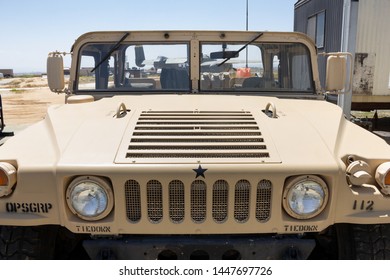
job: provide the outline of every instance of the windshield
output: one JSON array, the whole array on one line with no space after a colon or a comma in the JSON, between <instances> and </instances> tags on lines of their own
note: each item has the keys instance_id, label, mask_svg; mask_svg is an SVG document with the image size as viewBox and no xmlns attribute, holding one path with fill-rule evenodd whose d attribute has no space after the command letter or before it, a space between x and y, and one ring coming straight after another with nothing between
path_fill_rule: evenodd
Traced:
<instances>
[{"instance_id":1,"label":"windshield","mask_svg":"<svg viewBox=\"0 0 390 280\"><path fill-rule=\"evenodd\" d=\"M313 88L308 50L301 44L290 43L268 44L270 43L255 44L251 44L241 51L237 53L244 45L231 43L205 43L201 45L202 52L200 89L204 91L269 91L302 92L309 91L313 92ZM236 56L227 60L223 58L227 55L236 54Z\"/></svg>"},{"instance_id":2,"label":"windshield","mask_svg":"<svg viewBox=\"0 0 390 280\"><path fill-rule=\"evenodd\" d=\"M192 63L199 63L199 67L193 67L196 71L191 79L191 60L189 56L190 43L143 43L135 44L115 43L99 43L87 44L83 46L80 53L76 89L80 91L107 92L122 94L126 92L222 92L248 92L264 94L264 92L277 92L282 94L307 93L314 93L313 79L311 73L311 63L308 49L303 44L295 43L260 43L254 42L249 44L233 42L200 42L198 47L199 51L199 61L193 59Z\"/></svg>"},{"instance_id":3,"label":"windshield","mask_svg":"<svg viewBox=\"0 0 390 280\"><path fill-rule=\"evenodd\" d=\"M122 44L119 48L114 51L107 57L115 44L88 44L82 48L79 65L78 78L78 90L91 91L187 91L190 89L189 76L188 44L153 44L131 45Z\"/></svg>"}]
</instances>

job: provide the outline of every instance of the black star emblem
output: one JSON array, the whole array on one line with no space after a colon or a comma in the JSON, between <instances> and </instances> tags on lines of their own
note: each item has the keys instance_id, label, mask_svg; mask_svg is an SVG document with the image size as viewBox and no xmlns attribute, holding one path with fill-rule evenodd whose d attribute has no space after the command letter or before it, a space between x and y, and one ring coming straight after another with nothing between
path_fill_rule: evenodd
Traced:
<instances>
[{"instance_id":1,"label":"black star emblem","mask_svg":"<svg viewBox=\"0 0 390 280\"><path fill-rule=\"evenodd\" d=\"M196 177L194 178L197 178L201 176L201 177L205 178L205 177L204 173L209 169L203 169L200 164L197 169L194 169L192 170L196 172Z\"/></svg>"}]
</instances>

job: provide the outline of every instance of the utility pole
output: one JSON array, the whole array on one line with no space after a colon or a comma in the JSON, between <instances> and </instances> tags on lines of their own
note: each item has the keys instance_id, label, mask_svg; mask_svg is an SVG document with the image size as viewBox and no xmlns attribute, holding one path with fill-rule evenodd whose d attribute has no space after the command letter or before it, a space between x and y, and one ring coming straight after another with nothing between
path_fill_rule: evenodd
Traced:
<instances>
[{"instance_id":1,"label":"utility pole","mask_svg":"<svg viewBox=\"0 0 390 280\"><path fill-rule=\"evenodd\" d=\"M343 23L342 27L341 50L343 52L349 52L353 54L353 58L350 62L353 66L354 60L354 56L356 49L357 20L358 16L358 10L359 2L350 0L344 0L343 7ZM352 93L352 86L350 91L345 93L338 96L338 104L343 110L345 116L350 119L351 115ZM350 72L346 75L349 76Z\"/></svg>"},{"instance_id":2,"label":"utility pole","mask_svg":"<svg viewBox=\"0 0 390 280\"><path fill-rule=\"evenodd\" d=\"M246 31L248 31L248 0L246 0Z\"/></svg>"}]
</instances>

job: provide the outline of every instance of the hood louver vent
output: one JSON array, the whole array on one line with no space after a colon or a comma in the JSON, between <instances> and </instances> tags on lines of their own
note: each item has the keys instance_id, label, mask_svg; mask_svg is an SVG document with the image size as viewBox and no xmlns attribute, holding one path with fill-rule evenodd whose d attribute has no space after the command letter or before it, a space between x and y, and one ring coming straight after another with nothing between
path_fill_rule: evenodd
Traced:
<instances>
[{"instance_id":1,"label":"hood louver vent","mask_svg":"<svg viewBox=\"0 0 390 280\"><path fill-rule=\"evenodd\" d=\"M146 162L155 161L158 159L171 159L176 159L182 162L191 162L204 159L208 162L218 161L219 162L229 159L237 159L235 161L242 159L246 162L270 162L270 153L264 140L263 135L254 117L250 112L242 111L180 111L176 112L172 111L144 111L140 115L136 123L130 136L125 157L127 161L138 162Z\"/></svg>"}]
</instances>

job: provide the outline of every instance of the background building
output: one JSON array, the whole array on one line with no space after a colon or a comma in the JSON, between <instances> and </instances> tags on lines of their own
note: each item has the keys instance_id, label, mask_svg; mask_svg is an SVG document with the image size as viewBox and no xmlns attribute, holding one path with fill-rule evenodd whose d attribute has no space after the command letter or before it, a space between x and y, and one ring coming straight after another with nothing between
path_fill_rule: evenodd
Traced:
<instances>
[{"instance_id":1,"label":"background building","mask_svg":"<svg viewBox=\"0 0 390 280\"><path fill-rule=\"evenodd\" d=\"M346 51L351 52L354 56L352 99L352 109L357 110L390 109L390 1L386 0L300 0L294 4L294 30L308 34L315 42L319 52L333 52ZM326 61L324 57L319 57L320 78L324 86Z\"/></svg>"}]
</instances>

